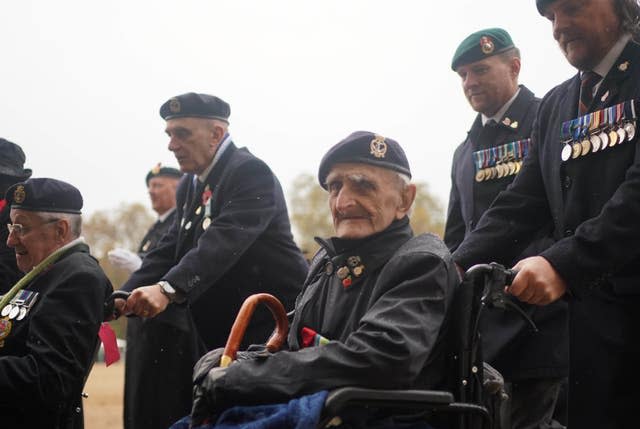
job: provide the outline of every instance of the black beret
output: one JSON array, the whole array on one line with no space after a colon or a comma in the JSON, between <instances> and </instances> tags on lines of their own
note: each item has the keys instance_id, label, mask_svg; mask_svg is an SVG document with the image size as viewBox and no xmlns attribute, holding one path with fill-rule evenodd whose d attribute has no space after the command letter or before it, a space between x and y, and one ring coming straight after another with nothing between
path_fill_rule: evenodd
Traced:
<instances>
[{"instance_id":1,"label":"black beret","mask_svg":"<svg viewBox=\"0 0 640 429\"><path fill-rule=\"evenodd\" d=\"M544 10L549 4L554 2L556 0L536 0L536 4L538 11L541 14L539 15L544 15Z\"/></svg>"},{"instance_id":2,"label":"black beret","mask_svg":"<svg viewBox=\"0 0 640 429\"><path fill-rule=\"evenodd\" d=\"M410 167L405 154L399 143L391 139L366 131L357 131L347 137L334 146L326 153L321 162L319 167L318 178L321 186L326 189L326 179L332 167L338 163L361 163L368 164L392 170L406 175L411 177Z\"/></svg>"},{"instance_id":3,"label":"black beret","mask_svg":"<svg viewBox=\"0 0 640 429\"><path fill-rule=\"evenodd\" d=\"M7 190L5 198L8 204L13 208L31 211L53 212L79 214L83 205L83 199L79 190L72 185L59 180L48 178L33 178L23 182L17 183L12 186Z\"/></svg>"},{"instance_id":4,"label":"black beret","mask_svg":"<svg viewBox=\"0 0 640 429\"><path fill-rule=\"evenodd\" d=\"M463 40L457 48L452 60L451 67L454 72L459 66L472 63L504 52L515 47L509 34L506 30L499 28L489 28L473 33Z\"/></svg>"},{"instance_id":5,"label":"black beret","mask_svg":"<svg viewBox=\"0 0 640 429\"><path fill-rule=\"evenodd\" d=\"M14 177L24 180L30 177L32 173L31 169L27 169L23 168L26 159L23 151L18 145L3 138L0 138L0 174L3 175Z\"/></svg>"},{"instance_id":6,"label":"black beret","mask_svg":"<svg viewBox=\"0 0 640 429\"><path fill-rule=\"evenodd\" d=\"M150 180L155 177L170 177L181 178L183 173L179 170L175 168L171 167L162 166L160 162L150 170L146 176L146 181L147 187Z\"/></svg>"},{"instance_id":7,"label":"black beret","mask_svg":"<svg viewBox=\"0 0 640 429\"><path fill-rule=\"evenodd\" d=\"M228 103L215 96L190 92L185 94L179 95L170 99L163 104L160 109L160 114L163 119L167 120L175 118L191 117L217 119L227 122L230 115L230 107Z\"/></svg>"}]
</instances>

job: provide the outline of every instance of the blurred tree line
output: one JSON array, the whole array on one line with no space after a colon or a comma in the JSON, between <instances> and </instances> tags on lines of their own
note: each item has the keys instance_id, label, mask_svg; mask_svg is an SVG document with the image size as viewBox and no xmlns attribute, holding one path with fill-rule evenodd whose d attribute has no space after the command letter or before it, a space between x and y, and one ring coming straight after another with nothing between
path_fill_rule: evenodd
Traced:
<instances>
[{"instance_id":1,"label":"blurred tree line","mask_svg":"<svg viewBox=\"0 0 640 429\"><path fill-rule=\"evenodd\" d=\"M107 256L109 250L119 247L136 252L144 235L155 220L155 216L145 203L121 204L117 209L97 211L83 221L83 235L90 246L93 256L97 258L116 290L128 279L128 273L111 265ZM296 242L307 258L311 258L319 246L314 240L314 236L327 237L333 236L333 229L326 191L318 185L315 177L309 174L302 174L294 180L289 197L289 212ZM442 236L444 229L444 212L441 204L435 196L431 194L426 183L416 183L418 189L416 199L410 216L411 224L415 234L430 232ZM111 324L119 337L123 339L127 318L121 318Z\"/></svg>"}]
</instances>

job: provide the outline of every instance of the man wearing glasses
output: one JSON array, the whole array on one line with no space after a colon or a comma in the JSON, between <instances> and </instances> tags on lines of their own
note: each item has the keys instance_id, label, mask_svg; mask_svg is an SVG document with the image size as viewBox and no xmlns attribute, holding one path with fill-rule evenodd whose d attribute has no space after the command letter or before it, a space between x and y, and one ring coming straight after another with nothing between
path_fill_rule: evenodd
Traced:
<instances>
[{"instance_id":1,"label":"man wearing glasses","mask_svg":"<svg viewBox=\"0 0 640 429\"><path fill-rule=\"evenodd\" d=\"M70 184L53 179L41 178L18 183L7 189L6 201L10 211L7 245L14 250L18 268L25 274L0 300L0 412L3 427L82 428L81 392L98 344L98 331L103 318L103 303L112 291L112 286L81 237L81 210L83 202L80 192Z\"/></svg>"}]
</instances>

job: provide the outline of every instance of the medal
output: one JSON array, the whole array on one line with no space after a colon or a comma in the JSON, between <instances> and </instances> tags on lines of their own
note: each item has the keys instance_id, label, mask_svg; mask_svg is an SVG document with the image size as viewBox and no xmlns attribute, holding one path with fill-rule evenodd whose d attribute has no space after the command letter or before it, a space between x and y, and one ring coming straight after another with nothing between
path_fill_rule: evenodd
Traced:
<instances>
[{"instance_id":1,"label":"medal","mask_svg":"<svg viewBox=\"0 0 640 429\"><path fill-rule=\"evenodd\" d=\"M11 304L7 304L0 312L0 316L4 317L8 316L13 306Z\"/></svg>"},{"instance_id":2,"label":"medal","mask_svg":"<svg viewBox=\"0 0 640 429\"><path fill-rule=\"evenodd\" d=\"M626 139L626 132L624 129L624 127L618 127L616 131L618 135L618 139L619 143L623 143Z\"/></svg>"},{"instance_id":3,"label":"medal","mask_svg":"<svg viewBox=\"0 0 640 429\"><path fill-rule=\"evenodd\" d=\"M211 222L211 218L207 217L203 220L202 225L203 230L205 230L210 226Z\"/></svg>"},{"instance_id":4,"label":"medal","mask_svg":"<svg viewBox=\"0 0 640 429\"><path fill-rule=\"evenodd\" d=\"M582 149L582 145L579 143L581 142L576 142L572 144L572 149L571 158L574 159L575 159L581 155Z\"/></svg>"},{"instance_id":5,"label":"medal","mask_svg":"<svg viewBox=\"0 0 640 429\"><path fill-rule=\"evenodd\" d=\"M596 134L590 136L591 148L592 152L597 152L600 148L601 142L600 137Z\"/></svg>"},{"instance_id":6,"label":"medal","mask_svg":"<svg viewBox=\"0 0 640 429\"><path fill-rule=\"evenodd\" d=\"M624 129L627 135L627 141L631 141L635 137L636 129L636 128L633 122L628 122L624 124Z\"/></svg>"},{"instance_id":7,"label":"medal","mask_svg":"<svg viewBox=\"0 0 640 429\"><path fill-rule=\"evenodd\" d=\"M202 207L203 206L198 206L196 210L195 211L195 215L200 215Z\"/></svg>"},{"instance_id":8,"label":"medal","mask_svg":"<svg viewBox=\"0 0 640 429\"><path fill-rule=\"evenodd\" d=\"M18 316L17 316L16 320L20 321L23 320L27 313L27 308L23 307L21 308L20 308Z\"/></svg>"},{"instance_id":9,"label":"medal","mask_svg":"<svg viewBox=\"0 0 640 429\"><path fill-rule=\"evenodd\" d=\"M342 280L346 278L349 274L350 273L348 268L345 266L343 266L338 269L336 275L337 273L338 278Z\"/></svg>"},{"instance_id":10,"label":"medal","mask_svg":"<svg viewBox=\"0 0 640 429\"><path fill-rule=\"evenodd\" d=\"M481 182L483 181L485 176L484 171L485 170L478 170L475 175L475 178L476 182Z\"/></svg>"},{"instance_id":11,"label":"medal","mask_svg":"<svg viewBox=\"0 0 640 429\"><path fill-rule=\"evenodd\" d=\"M618 140L618 135L616 131L615 130L611 130L608 134L609 140L609 147L611 147L615 146Z\"/></svg>"},{"instance_id":12,"label":"medal","mask_svg":"<svg viewBox=\"0 0 640 429\"><path fill-rule=\"evenodd\" d=\"M580 156L584 156L588 154L591 148L590 138L586 138L581 141L581 147L582 147Z\"/></svg>"},{"instance_id":13,"label":"medal","mask_svg":"<svg viewBox=\"0 0 640 429\"><path fill-rule=\"evenodd\" d=\"M15 305L14 305L11 310L9 314L9 319L14 319L18 316L20 309L20 307Z\"/></svg>"},{"instance_id":14,"label":"medal","mask_svg":"<svg viewBox=\"0 0 640 429\"><path fill-rule=\"evenodd\" d=\"M192 224L191 221L190 221L186 223L184 227L186 229L184 230L188 230L190 229Z\"/></svg>"},{"instance_id":15,"label":"medal","mask_svg":"<svg viewBox=\"0 0 640 429\"><path fill-rule=\"evenodd\" d=\"M563 162L565 162L569 160L572 156L572 148L571 144L567 143L563 148L561 154L561 158Z\"/></svg>"}]
</instances>

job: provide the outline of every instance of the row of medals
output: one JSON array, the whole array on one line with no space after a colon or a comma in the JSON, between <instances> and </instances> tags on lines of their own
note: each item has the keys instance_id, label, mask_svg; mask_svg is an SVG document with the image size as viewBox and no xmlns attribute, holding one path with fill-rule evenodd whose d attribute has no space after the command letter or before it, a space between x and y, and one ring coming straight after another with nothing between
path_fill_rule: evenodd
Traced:
<instances>
[{"instance_id":1,"label":"row of medals","mask_svg":"<svg viewBox=\"0 0 640 429\"><path fill-rule=\"evenodd\" d=\"M522 160L517 161L513 160L500 163L494 166L481 169L476 172L475 178L476 182L480 182L494 179L501 178L516 174L520 171L522 164Z\"/></svg>"},{"instance_id":2,"label":"row of medals","mask_svg":"<svg viewBox=\"0 0 640 429\"><path fill-rule=\"evenodd\" d=\"M595 129L589 136L585 136L582 140L578 141L571 139L564 142L564 146L561 153L561 158L563 162L583 156L591 152L598 152L625 142L631 141L635 137L636 131L635 121L630 120L620 125L609 127L602 129Z\"/></svg>"},{"instance_id":3,"label":"row of medals","mask_svg":"<svg viewBox=\"0 0 640 429\"><path fill-rule=\"evenodd\" d=\"M5 317L9 316L9 319L15 319L19 321L23 319L26 315L28 311L27 307L15 304L10 303L5 306L0 312L0 316Z\"/></svg>"}]
</instances>

